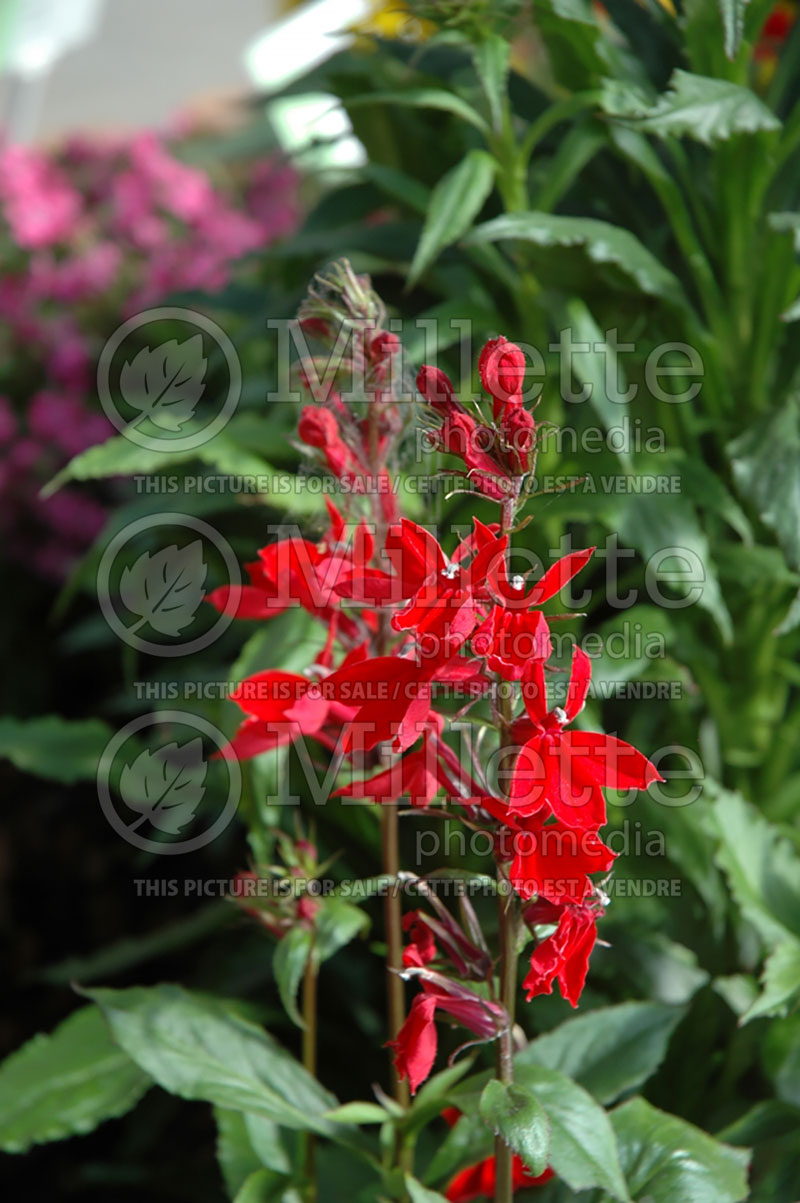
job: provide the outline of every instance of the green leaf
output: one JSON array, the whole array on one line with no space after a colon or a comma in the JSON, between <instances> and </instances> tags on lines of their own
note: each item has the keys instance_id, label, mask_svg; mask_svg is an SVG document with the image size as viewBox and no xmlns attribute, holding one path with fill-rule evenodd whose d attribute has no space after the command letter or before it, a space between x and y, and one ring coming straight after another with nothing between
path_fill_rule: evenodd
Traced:
<instances>
[{"instance_id":1,"label":"green leaf","mask_svg":"<svg viewBox=\"0 0 800 1203\"><path fill-rule=\"evenodd\" d=\"M234 1203L276 1203L286 1197L284 1193L290 1181L289 1176L277 1173L269 1169L261 1169L249 1175L235 1196Z\"/></svg>"},{"instance_id":2,"label":"green leaf","mask_svg":"<svg viewBox=\"0 0 800 1203\"><path fill-rule=\"evenodd\" d=\"M168 444L152 449L139 446L122 435L112 437L104 443L92 446L72 459L42 490L42 496L50 496L68 482L95 480L115 476L143 475L154 474L193 460L198 460L224 475L255 477L258 482L258 491L250 495L264 504L304 513L321 512L324 503L321 496L308 490L299 491L296 486L296 479L292 474L277 470L265 460L234 441L226 431L217 434L206 443L193 448L169 451Z\"/></svg>"},{"instance_id":3,"label":"green leaf","mask_svg":"<svg viewBox=\"0 0 800 1203\"><path fill-rule=\"evenodd\" d=\"M344 98L343 103L347 109L368 105L385 104L419 108L429 108L449 112L472 125L483 133L488 135L489 129L487 123L475 109L459 96L443 89L427 88L421 88L402 91L374 92L350 98Z\"/></svg>"},{"instance_id":4,"label":"green leaf","mask_svg":"<svg viewBox=\"0 0 800 1203\"><path fill-rule=\"evenodd\" d=\"M623 542L639 551L652 575L652 584L666 596L667 592L676 592L679 609L695 598L695 603L712 615L726 641L732 638L732 623L713 564L708 539L690 500L682 494L665 494L620 495L609 498L604 515L610 526L618 532Z\"/></svg>"},{"instance_id":5,"label":"green leaf","mask_svg":"<svg viewBox=\"0 0 800 1203\"><path fill-rule=\"evenodd\" d=\"M338 1103L301 1065L266 1032L234 1012L223 1000L192 993L178 986L162 985L151 988L140 987L123 990L99 989L85 992L102 1008L118 1045L164 1089L183 1098L202 1100L222 1107L256 1114L295 1130L310 1130L330 1137L339 1135L335 1126L323 1117Z\"/></svg>"},{"instance_id":6,"label":"green leaf","mask_svg":"<svg viewBox=\"0 0 800 1203\"><path fill-rule=\"evenodd\" d=\"M530 211L503 215L476 227L465 240L466 245L480 245L504 240L523 241L542 248L559 247L579 247L593 263L613 266L625 281L646 294L661 298L679 307L685 307L686 302L681 284L629 230L600 220Z\"/></svg>"},{"instance_id":7,"label":"green leaf","mask_svg":"<svg viewBox=\"0 0 800 1203\"><path fill-rule=\"evenodd\" d=\"M305 1023L297 1008L297 993L305 971L312 945L312 934L310 930L299 926L291 929L278 943L273 958L273 968L281 1001L290 1019L299 1027L306 1027Z\"/></svg>"},{"instance_id":8,"label":"green leaf","mask_svg":"<svg viewBox=\"0 0 800 1203\"><path fill-rule=\"evenodd\" d=\"M737 1203L748 1196L747 1170L750 1152L722 1144L686 1121L658 1110L641 1098L635 1098L617 1108L610 1117L617 1137L620 1155L633 1197L659 1203Z\"/></svg>"},{"instance_id":9,"label":"green leaf","mask_svg":"<svg viewBox=\"0 0 800 1203\"><path fill-rule=\"evenodd\" d=\"M726 56L731 60L735 59L739 49L743 32L745 11L749 0L718 0L719 8L724 30L724 45Z\"/></svg>"},{"instance_id":10,"label":"green leaf","mask_svg":"<svg viewBox=\"0 0 800 1203\"><path fill-rule=\"evenodd\" d=\"M24 1152L30 1145L90 1132L105 1120L122 1115L133 1107L151 1084L151 1079L114 1044L102 1015L96 1007L87 1006L72 1014L49 1035L39 1034L0 1064L0 1148L9 1153Z\"/></svg>"},{"instance_id":11,"label":"green leaf","mask_svg":"<svg viewBox=\"0 0 800 1203\"><path fill-rule=\"evenodd\" d=\"M354 1101L342 1105L327 1113L327 1118L339 1123L360 1125L367 1124L384 1123L390 1118L386 1110L377 1104L369 1102Z\"/></svg>"},{"instance_id":12,"label":"green leaf","mask_svg":"<svg viewBox=\"0 0 800 1203\"><path fill-rule=\"evenodd\" d=\"M434 188L418 245L408 272L408 285L412 286L435 260L441 251L464 235L483 206L492 189L495 171L495 161L486 151L474 149L466 154L462 161L443 176Z\"/></svg>"},{"instance_id":13,"label":"green leaf","mask_svg":"<svg viewBox=\"0 0 800 1203\"><path fill-rule=\"evenodd\" d=\"M493 1078L484 1089L479 1106L480 1114L487 1126L518 1154L534 1176L542 1175L547 1168L550 1135L548 1118L544 1110L530 1090L517 1084L507 1084Z\"/></svg>"},{"instance_id":14,"label":"green leaf","mask_svg":"<svg viewBox=\"0 0 800 1203\"><path fill-rule=\"evenodd\" d=\"M763 974L761 980L762 992L752 1005L741 1018L740 1022L744 1024L758 1017L779 1015L784 1016L796 1008L800 1000L800 940L789 940L779 944L766 960Z\"/></svg>"},{"instance_id":15,"label":"green leaf","mask_svg":"<svg viewBox=\"0 0 800 1203\"><path fill-rule=\"evenodd\" d=\"M354 938L368 930L370 923L369 916L356 905L335 897L330 897L324 900L323 906L316 916L315 943L315 950L320 962L327 960Z\"/></svg>"},{"instance_id":16,"label":"green leaf","mask_svg":"<svg viewBox=\"0 0 800 1203\"><path fill-rule=\"evenodd\" d=\"M8 758L21 771L67 784L82 780L92 780L96 777L98 762L112 735L112 729L98 719L70 721L54 715L28 720L20 720L10 717L0 717L0 756Z\"/></svg>"},{"instance_id":17,"label":"green leaf","mask_svg":"<svg viewBox=\"0 0 800 1203\"><path fill-rule=\"evenodd\" d=\"M233 1198L250 1175L265 1167L282 1174L290 1173L291 1161L281 1142L280 1128L277 1124L262 1117L216 1107L214 1111L217 1128L217 1157L228 1193Z\"/></svg>"},{"instance_id":18,"label":"green leaf","mask_svg":"<svg viewBox=\"0 0 800 1203\"><path fill-rule=\"evenodd\" d=\"M602 100L604 110L613 116L630 118L638 130L661 137L688 137L707 145L739 135L781 129L781 123L772 111L749 88L726 81L676 69L670 79L668 89L651 104L643 92L637 89L627 89L615 80L604 90Z\"/></svg>"},{"instance_id":19,"label":"green leaf","mask_svg":"<svg viewBox=\"0 0 800 1203\"><path fill-rule=\"evenodd\" d=\"M473 60L489 105L493 129L495 133L500 133L502 129L511 46L507 39L490 31L473 48Z\"/></svg>"},{"instance_id":20,"label":"green leaf","mask_svg":"<svg viewBox=\"0 0 800 1203\"><path fill-rule=\"evenodd\" d=\"M436 1191L425 1186L415 1178L408 1174L404 1175L404 1181L407 1193L412 1203L446 1203L445 1196Z\"/></svg>"},{"instance_id":21,"label":"green leaf","mask_svg":"<svg viewBox=\"0 0 800 1203\"><path fill-rule=\"evenodd\" d=\"M449 1177L462 1168L491 1155L493 1147L493 1138L478 1114L466 1112L459 1118L439 1144L425 1174L426 1182L436 1182Z\"/></svg>"},{"instance_id":22,"label":"green leaf","mask_svg":"<svg viewBox=\"0 0 800 1203\"><path fill-rule=\"evenodd\" d=\"M706 790L713 795L712 818L720 842L716 859L726 876L733 894L746 919L755 927L768 947L775 947L790 938L800 939L800 859L786 839L750 804L737 794L707 783Z\"/></svg>"},{"instance_id":23,"label":"green leaf","mask_svg":"<svg viewBox=\"0 0 800 1203\"><path fill-rule=\"evenodd\" d=\"M515 1078L526 1085L528 1066L542 1066L562 1072L579 1083L602 1103L607 1104L642 1085L656 1070L664 1058L671 1034L684 1013L684 1008L645 1001L629 1002L602 1008L569 1019L551 1031L534 1039L515 1057Z\"/></svg>"},{"instance_id":24,"label":"green leaf","mask_svg":"<svg viewBox=\"0 0 800 1203\"><path fill-rule=\"evenodd\" d=\"M754 504L762 521L775 532L788 562L792 568L800 569L800 395L794 394L778 409L756 423L728 445L735 481L742 494Z\"/></svg>"},{"instance_id":25,"label":"green leaf","mask_svg":"<svg viewBox=\"0 0 800 1203\"><path fill-rule=\"evenodd\" d=\"M549 1164L557 1176L561 1178L575 1191L598 1187L624 1203L628 1203L629 1197L620 1166L614 1134L607 1114L585 1090L557 1071L538 1066L526 1072L526 1085L546 1112L550 1125Z\"/></svg>"},{"instance_id":26,"label":"green leaf","mask_svg":"<svg viewBox=\"0 0 800 1203\"><path fill-rule=\"evenodd\" d=\"M603 333L586 304L578 298L574 298L566 303L563 324L571 328L573 341L588 344L590 349L572 355L571 363L573 372L580 383L591 390L587 399L596 412L606 430L618 424L623 415L629 415L629 405L612 399L608 394L608 380L613 379L620 394L626 392L626 381L615 352L607 345ZM625 450L616 453L625 472L632 471L630 454ZM605 351L594 349L599 344L603 344Z\"/></svg>"}]
</instances>

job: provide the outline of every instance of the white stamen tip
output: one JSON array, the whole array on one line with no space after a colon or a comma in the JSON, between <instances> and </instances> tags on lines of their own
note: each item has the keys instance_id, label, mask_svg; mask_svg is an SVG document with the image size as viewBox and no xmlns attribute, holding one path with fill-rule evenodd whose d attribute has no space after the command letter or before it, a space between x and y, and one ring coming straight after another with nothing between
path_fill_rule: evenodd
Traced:
<instances>
[{"instance_id":1,"label":"white stamen tip","mask_svg":"<svg viewBox=\"0 0 800 1203\"><path fill-rule=\"evenodd\" d=\"M449 563L446 567L442 569L442 575L449 579L454 579L459 571L458 565L454 563Z\"/></svg>"},{"instance_id":2,"label":"white stamen tip","mask_svg":"<svg viewBox=\"0 0 800 1203\"><path fill-rule=\"evenodd\" d=\"M511 586L514 590L518 591L522 591L524 587L524 580L523 576L519 575L515 575L511 580Z\"/></svg>"},{"instance_id":3,"label":"white stamen tip","mask_svg":"<svg viewBox=\"0 0 800 1203\"><path fill-rule=\"evenodd\" d=\"M554 707L553 714L557 721L562 724L567 721L567 717L566 713L564 709L560 707Z\"/></svg>"}]
</instances>

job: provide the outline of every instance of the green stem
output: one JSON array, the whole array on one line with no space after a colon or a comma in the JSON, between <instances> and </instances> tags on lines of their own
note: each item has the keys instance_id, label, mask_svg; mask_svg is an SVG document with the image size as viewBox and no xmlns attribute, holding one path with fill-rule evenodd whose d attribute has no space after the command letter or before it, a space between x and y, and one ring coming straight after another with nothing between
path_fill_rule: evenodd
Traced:
<instances>
[{"instance_id":1,"label":"green stem","mask_svg":"<svg viewBox=\"0 0 800 1203\"><path fill-rule=\"evenodd\" d=\"M318 965L315 950L312 944L306 963L302 991L302 1016L304 1023L302 1038L302 1062L304 1067L312 1077L316 1077L317 1061L317 999ZM305 1203L317 1203L316 1157L315 1138L313 1132L307 1132L305 1138L304 1173L306 1181Z\"/></svg>"},{"instance_id":2,"label":"green stem","mask_svg":"<svg viewBox=\"0 0 800 1203\"><path fill-rule=\"evenodd\" d=\"M508 1015L508 1023L499 1038L497 1048L496 1071L498 1079L505 1083L513 1083L513 1031L517 982L517 924L515 900L512 893L506 893L507 878L499 865L497 874L498 894L499 966L500 1000ZM500 1135L495 1138L495 1203L512 1203L513 1193L512 1178L513 1152ZM512 745L511 730L513 719L513 687L509 682L497 680L496 702L500 739L500 763L503 758L503 752ZM513 496L502 504L501 533L510 535L513 527L517 498Z\"/></svg>"}]
</instances>

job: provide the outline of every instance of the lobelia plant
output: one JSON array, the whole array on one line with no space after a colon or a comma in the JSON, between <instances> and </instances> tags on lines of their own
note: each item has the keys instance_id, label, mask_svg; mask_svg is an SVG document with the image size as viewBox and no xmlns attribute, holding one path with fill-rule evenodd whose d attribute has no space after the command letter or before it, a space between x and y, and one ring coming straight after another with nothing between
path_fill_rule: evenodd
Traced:
<instances>
[{"instance_id":1,"label":"lobelia plant","mask_svg":"<svg viewBox=\"0 0 800 1203\"><path fill-rule=\"evenodd\" d=\"M316 740L351 772L351 780L332 794L380 803L384 876L389 1047L393 1050L395 1101L404 1108L432 1071L437 1051L436 1017L443 1016L468 1030L466 1045L496 1042L496 1074L483 1091L480 1113L496 1134L495 1155L452 1180L446 1198L477 1198L490 1178L497 1203L510 1199L514 1186L544 1182L551 1176L547 1121L520 1128L519 1114L541 1110L532 1091L514 1084L515 1009L520 951L534 942L523 987L529 1001L559 984L563 997L577 1007L607 898L592 875L610 870L615 856L598 835L606 817L602 788L643 790L661 777L644 755L613 735L565 728L580 716L590 685L591 659L576 645L566 688L552 680L550 623L543 610L590 560L592 547L557 559L534 583L514 571L512 537L527 499L525 486L536 460L537 422L523 404L525 360L518 348L501 336L485 344L478 363L481 383L492 404L462 405L443 371L424 366L416 384L436 425L436 442L462 458L472 487L499 505L499 523L478 521L449 557L429 530L398 514L392 470L404 425L393 364L400 350L396 337L382 329L384 309L365 278L342 262L320 280L300 312L301 326L333 349L344 331L355 347L336 372L364 382L359 394L321 387L313 363L300 365L304 381L316 378L315 403L300 414L299 434L350 495L361 494L368 512L349 523L329 500L330 529L317 545L295 536L264 547L234 599L239 617L263 619L300 604L328 627L325 648L303 675L268 669L242 680L231 696L246 715L229 749L243 760L298 740ZM398 859L398 804L406 797L414 808L446 809L488 840L496 863L497 944L491 948L467 896L461 896L459 924L428 881L402 869ZM468 761L447 742L449 697L461 699L456 730L478 709L495 735L496 749L473 751ZM402 913L403 883L421 893L431 907ZM395 1145L398 1165L407 1171L413 1163L413 1142L406 1138ZM232 605L231 589L224 586L207 599L223 612ZM405 1017L403 978L421 986ZM306 1069L314 1069L315 1049L305 1041Z\"/></svg>"}]
</instances>

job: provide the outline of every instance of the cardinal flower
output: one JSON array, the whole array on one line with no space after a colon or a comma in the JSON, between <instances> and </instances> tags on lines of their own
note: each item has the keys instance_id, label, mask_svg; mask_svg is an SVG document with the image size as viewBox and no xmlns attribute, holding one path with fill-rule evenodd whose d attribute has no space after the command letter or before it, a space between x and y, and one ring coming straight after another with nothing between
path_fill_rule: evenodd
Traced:
<instances>
[{"instance_id":1,"label":"cardinal flower","mask_svg":"<svg viewBox=\"0 0 800 1203\"><path fill-rule=\"evenodd\" d=\"M470 1030L480 1041L494 1040L508 1024L508 1014L501 1005L483 998L474 991L440 974L425 968L408 970L422 978L423 992L415 997L408 1015L395 1040L387 1045L393 1049L395 1066L400 1079L408 1079L412 1095L429 1075L435 1060L438 1041L434 1019L437 1011L442 1011Z\"/></svg>"},{"instance_id":2,"label":"cardinal flower","mask_svg":"<svg viewBox=\"0 0 800 1203\"><path fill-rule=\"evenodd\" d=\"M579 902L593 889L588 874L610 870L616 854L604 844L594 832L569 827L558 821L544 822L539 813L529 817L516 815L503 800L483 797L481 805L503 823L496 838L497 854L500 860L508 863L508 876L516 891L525 900L535 896L557 903L568 901Z\"/></svg>"},{"instance_id":3,"label":"cardinal flower","mask_svg":"<svg viewBox=\"0 0 800 1203\"><path fill-rule=\"evenodd\" d=\"M522 689L527 715L513 724L512 735L519 748L509 795L512 809L526 816L546 808L567 827L596 831L605 821L605 802L600 786L618 789L646 789L653 781L663 780L652 763L629 744L613 736L594 732L564 730L565 726L576 717L584 706L591 679L591 662L586 654L578 646L574 650L572 671L564 704L548 712L543 662L531 661L523 676Z\"/></svg>"},{"instance_id":4,"label":"cardinal flower","mask_svg":"<svg viewBox=\"0 0 800 1203\"><path fill-rule=\"evenodd\" d=\"M547 901L539 900L524 913L527 923L557 924L555 930L538 944L531 957L530 968L522 983L529 1002L535 995L552 993L553 981L558 980L562 997L576 1008L587 976L589 958L597 939L596 920L604 912L590 905L566 903L559 908Z\"/></svg>"}]
</instances>

